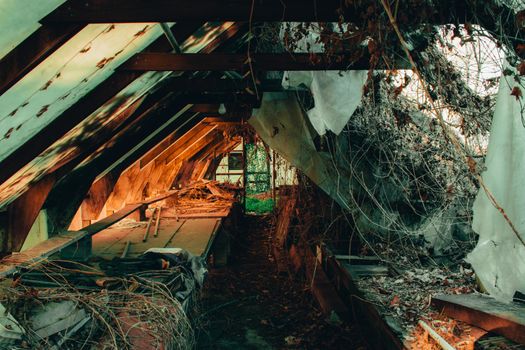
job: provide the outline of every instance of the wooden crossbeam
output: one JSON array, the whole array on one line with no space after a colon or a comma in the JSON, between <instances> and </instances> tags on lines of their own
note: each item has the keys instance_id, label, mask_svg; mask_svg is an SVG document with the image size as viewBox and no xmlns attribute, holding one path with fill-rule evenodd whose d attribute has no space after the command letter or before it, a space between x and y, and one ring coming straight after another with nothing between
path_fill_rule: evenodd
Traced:
<instances>
[{"instance_id":1,"label":"wooden crossbeam","mask_svg":"<svg viewBox=\"0 0 525 350\"><path fill-rule=\"evenodd\" d=\"M225 92L230 92L237 93L250 91L254 90L252 79L238 79L200 78L191 79L184 77L178 77L170 80L167 84L173 91L196 92L212 92L216 93ZM257 87L258 91L269 92L278 92L283 91L282 83L282 79L269 79L267 80L262 80Z\"/></svg>"},{"instance_id":2,"label":"wooden crossbeam","mask_svg":"<svg viewBox=\"0 0 525 350\"><path fill-rule=\"evenodd\" d=\"M130 71L247 71L249 67L249 60L246 53L236 53L186 54L160 53L149 52L136 54L119 68ZM370 66L370 59L366 55L356 60L352 55L339 55L335 58L321 54L313 56L309 54L297 53L273 53L271 54L253 54L250 59L253 69L261 71L297 71L338 70L368 70ZM396 69L410 68L408 64L400 62Z\"/></svg>"},{"instance_id":3,"label":"wooden crossbeam","mask_svg":"<svg viewBox=\"0 0 525 350\"><path fill-rule=\"evenodd\" d=\"M84 28L85 24L47 24L38 29L21 43L0 60L0 96L24 76L55 51L68 40Z\"/></svg>"},{"instance_id":4,"label":"wooden crossbeam","mask_svg":"<svg viewBox=\"0 0 525 350\"><path fill-rule=\"evenodd\" d=\"M368 7L378 3L364 1L352 6L346 6L344 1L338 0L254 0L147 0L70 0L44 19L43 23L56 21L65 22L112 23L123 22L169 22L192 21L248 21L279 22L283 21L300 22L337 22L342 18L346 21L357 23L363 23L363 13ZM428 21L434 24L450 21L455 18L464 19L468 11L464 1L444 1L445 5L429 14ZM428 7L429 11L433 8Z\"/></svg>"}]
</instances>

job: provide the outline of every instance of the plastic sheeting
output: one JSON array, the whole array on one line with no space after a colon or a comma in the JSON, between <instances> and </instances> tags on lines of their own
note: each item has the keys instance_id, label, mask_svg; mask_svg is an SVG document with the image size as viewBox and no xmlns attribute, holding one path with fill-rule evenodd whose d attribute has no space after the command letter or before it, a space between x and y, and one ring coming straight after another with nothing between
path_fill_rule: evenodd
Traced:
<instances>
[{"instance_id":1,"label":"plastic sheeting","mask_svg":"<svg viewBox=\"0 0 525 350\"><path fill-rule=\"evenodd\" d=\"M308 111L308 116L313 126L319 135L324 135L328 129L336 134L340 134L359 105L361 101L363 93L363 86L367 79L367 71L346 71L342 72L332 71L314 71L310 72L286 72L283 81L283 87L288 88L296 87L302 85L307 86L310 90L314 99L315 107Z\"/></svg>"},{"instance_id":2,"label":"plastic sheeting","mask_svg":"<svg viewBox=\"0 0 525 350\"><path fill-rule=\"evenodd\" d=\"M254 115L249 119L249 123L255 128L258 134L263 140L267 144L295 167L299 169L344 208L348 208L348 193L345 188L338 186L339 175L335 169L329 154L316 151L309 128L297 99L293 95L268 93L264 95L260 109L255 111Z\"/></svg>"},{"instance_id":3,"label":"plastic sheeting","mask_svg":"<svg viewBox=\"0 0 525 350\"><path fill-rule=\"evenodd\" d=\"M511 93L516 84L512 76L508 77L502 76L493 121L486 163L486 170L483 175L484 182L517 229L523 239L525 236L525 177L525 127L523 123L523 106L525 101L521 96L518 100ZM519 240L503 216L494 206L483 189L480 189L473 208L474 215L473 228L479 235L479 240L477 246L467 257L467 261L471 263L479 279L486 290L497 299L503 301L511 301L515 291L525 292L525 247Z\"/></svg>"},{"instance_id":4,"label":"plastic sheeting","mask_svg":"<svg viewBox=\"0 0 525 350\"><path fill-rule=\"evenodd\" d=\"M311 123L319 135L323 135L329 130L339 135L359 105L363 94L363 87L367 79L368 71L343 71L339 72L335 71L295 71L291 72L285 72L282 84L284 88L292 88L303 85L309 88L314 99L315 107L308 111L307 113ZM297 47L296 52L324 52L324 44L321 43L319 34L315 30L315 24L311 24L309 35L302 38L296 43ZM300 23L293 23L290 30L293 32ZM284 38L285 24L281 29L281 37ZM333 26L336 33L339 29L339 26Z\"/></svg>"}]
</instances>

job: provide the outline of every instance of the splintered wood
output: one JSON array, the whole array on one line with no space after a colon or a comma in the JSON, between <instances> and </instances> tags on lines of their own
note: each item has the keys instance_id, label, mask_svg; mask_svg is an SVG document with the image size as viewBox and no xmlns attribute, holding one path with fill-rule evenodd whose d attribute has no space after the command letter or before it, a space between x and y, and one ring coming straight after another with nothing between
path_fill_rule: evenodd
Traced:
<instances>
[{"instance_id":1,"label":"splintered wood","mask_svg":"<svg viewBox=\"0 0 525 350\"><path fill-rule=\"evenodd\" d=\"M481 329L442 315L437 313L429 315L429 319L420 321L417 327L415 327L410 335L405 338L405 347L410 350L418 350L422 349L431 350L451 349L462 350L474 350L476 341L488 332Z\"/></svg>"},{"instance_id":2,"label":"splintered wood","mask_svg":"<svg viewBox=\"0 0 525 350\"><path fill-rule=\"evenodd\" d=\"M163 207L162 217L179 219L182 218L208 217L227 217L233 204L237 199L237 193L240 188L237 187L210 181L202 181L180 190L174 195L158 204Z\"/></svg>"}]
</instances>

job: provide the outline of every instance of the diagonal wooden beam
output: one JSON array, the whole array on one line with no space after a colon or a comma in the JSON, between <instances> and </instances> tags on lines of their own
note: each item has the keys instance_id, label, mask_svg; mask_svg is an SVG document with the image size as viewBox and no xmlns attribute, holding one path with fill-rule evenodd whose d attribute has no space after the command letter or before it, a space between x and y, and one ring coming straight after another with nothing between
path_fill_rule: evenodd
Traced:
<instances>
[{"instance_id":1,"label":"diagonal wooden beam","mask_svg":"<svg viewBox=\"0 0 525 350\"><path fill-rule=\"evenodd\" d=\"M143 73L137 72L115 72L107 79L70 107L67 110L38 132L25 143L0 162L0 183L4 182L41 153L62 137L69 131L85 119L103 104L108 101L131 83ZM186 24L179 26L177 33L184 39L193 33L201 24ZM149 46L149 49L170 51L171 47L163 36Z\"/></svg>"},{"instance_id":2,"label":"diagonal wooden beam","mask_svg":"<svg viewBox=\"0 0 525 350\"><path fill-rule=\"evenodd\" d=\"M155 165L168 164L180 158L184 155L187 157L192 155L195 149L199 150L203 143L209 142L210 136L216 135L217 126L203 125L200 127L198 126L182 137L155 160Z\"/></svg>"},{"instance_id":3,"label":"diagonal wooden beam","mask_svg":"<svg viewBox=\"0 0 525 350\"><path fill-rule=\"evenodd\" d=\"M184 141L184 139L190 138L190 135L193 135L195 129L203 129L208 127L200 122L195 125L186 125L167 137L160 143L153 148L145 155L140 160L140 167L141 169L145 167L152 161L159 157L163 154L168 154L173 145ZM199 121L202 120L202 116L199 116Z\"/></svg>"},{"instance_id":4,"label":"diagonal wooden beam","mask_svg":"<svg viewBox=\"0 0 525 350\"><path fill-rule=\"evenodd\" d=\"M1 95L20 80L24 76L76 34L85 27L85 24L58 24L57 23L43 25L0 60L0 95Z\"/></svg>"},{"instance_id":5,"label":"diagonal wooden beam","mask_svg":"<svg viewBox=\"0 0 525 350\"><path fill-rule=\"evenodd\" d=\"M136 71L244 71L249 70L247 53L236 53L186 54L160 53L147 52L149 53L138 53L120 67L121 70ZM326 70L368 70L370 66L370 58L366 55L356 60L356 55L343 54L331 57L323 54L316 55L297 53L273 53L269 54L252 54L250 59L254 70L263 71L303 71ZM401 60L395 69L405 69L410 67Z\"/></svg>"}]
</instances>

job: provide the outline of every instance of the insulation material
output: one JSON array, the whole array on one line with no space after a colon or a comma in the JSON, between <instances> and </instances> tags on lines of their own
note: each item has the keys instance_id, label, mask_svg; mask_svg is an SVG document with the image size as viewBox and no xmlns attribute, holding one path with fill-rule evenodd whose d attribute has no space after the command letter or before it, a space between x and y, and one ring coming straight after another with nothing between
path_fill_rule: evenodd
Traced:
<instances>
[{"instance_id":1,"label":"insulation material","mask_svg":"<svg viewBox=\"0 0 525 350\"><path fill-rule=\"evenodd\" d=\"M313 126L319 135L324 135L327 130L339 135L359 105L361 101L363 93L363 87L367 79L367 71L346 71L342 72L330 71L313 71L311 72L286 72L283 81L283 87L288 88L296 87L302 84L309 88L314 98L315 107L308 111L308 116Z\"/></svg>"},{"instance_id":2,"label":"insulation material","mask_svg":"<svg viewBox=\"0 0 525 350\"><path fill-rule=\"evenodd\" d=\"M486 163L486 170L483 176L486 186L506 213L523 239L525 239L525 218L523 214L525 210L524 182L525 164L525 127L523 123L523 98L510 95L523 87L517 87L513 77L502 76L493 121ZM525 247L520 241L503 216L492 204L484 190L480 189L473 208L473 230L479 234L479 240L477 246L467 257L467 261L471 263L479 279L486 290L493 296L502 301L510 301L516 291L525 292Z\"/></svg>"}]
</instances>

